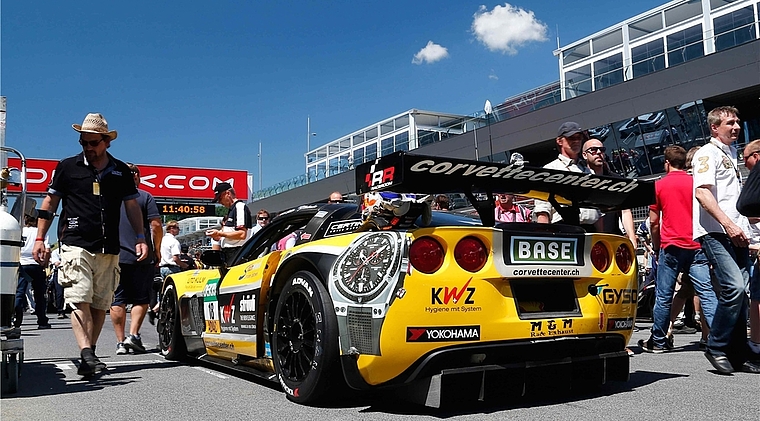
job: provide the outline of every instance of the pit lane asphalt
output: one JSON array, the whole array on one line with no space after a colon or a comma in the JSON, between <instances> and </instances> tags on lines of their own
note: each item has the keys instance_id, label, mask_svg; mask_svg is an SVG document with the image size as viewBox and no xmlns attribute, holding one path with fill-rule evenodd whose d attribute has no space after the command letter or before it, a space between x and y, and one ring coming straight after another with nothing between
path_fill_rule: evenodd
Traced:
<instances>
[{"instance_id":1,"label":"pit lane asphalt","mask_svg":"<svg viewBox=\"0 0 760 421\"><path fill-rule=\"evenodd\" d=\"M90 381L81 380L75 371L79 353L72 335L69 320L51 319L52 330L36 330L35 317L27 314L22 328L25 345L25 357L17 394L3 394L0 400L0 417L3 421L76 419L97 420L121 419L140 420L206 420L215 419L238 420L380 420L413 419L494 420L500 419L531 420L667 420L676 418L726 420L760 420L760 375L738 373L732 376L717 375L697 347L699 334L676 335L676 351L661 355L643 354L635 342L649 335L648 323L636 323L640 330L634 333L630 347L637 353L631 360L631 376L629 382L613 382L596 391L574 392L554 392L548 387L542 395L457 406L453 409L437 410L407 403L388 393L354 397L350 400L324 408L307 407L289 402L277 386L201 363L181 364L165 360L155 352L157 334L147 321L142 333L145 346L154 352L140 355L116 356L114 334L108 316L99 343L97 354L110 367L106 373Z\"/></svg>"}]
</instances>

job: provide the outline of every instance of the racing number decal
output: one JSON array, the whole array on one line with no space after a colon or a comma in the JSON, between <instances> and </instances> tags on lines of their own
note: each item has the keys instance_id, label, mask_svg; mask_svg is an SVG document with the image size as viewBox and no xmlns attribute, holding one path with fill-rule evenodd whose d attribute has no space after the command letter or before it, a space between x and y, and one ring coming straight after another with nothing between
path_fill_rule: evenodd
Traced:
<instances>
[{"instance_id":1,"label":"racing number decal","mask_svg":"<svg viewBox=\"0 0 760 421\"><path fill-rule=\"evenodd\" d=\"M217 278L209 280L204 288L203 296L203 304L205 319L205 333L219 334L221 332L219 308L217 297L218 286L220 279Z\"/></svg>"},{"instance_id":2,"label":"racing number decal","mask_svg":"<svg viewBox=\"0 0 760 421\"><path fill-rule=\"evenodd\" d=\"M709 170L709 166L708 162L710 157L704 156L698 158L700 165L698 169L698 173L704 173L708 171Z\"/></svg>"}]
</instances>

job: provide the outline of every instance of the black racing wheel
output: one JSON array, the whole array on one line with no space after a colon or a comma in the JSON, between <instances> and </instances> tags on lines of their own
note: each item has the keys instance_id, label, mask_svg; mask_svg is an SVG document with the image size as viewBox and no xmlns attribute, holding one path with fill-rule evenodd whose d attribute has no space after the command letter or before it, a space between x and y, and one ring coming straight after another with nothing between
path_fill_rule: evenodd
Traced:
<instances>
[{"instance_id":1,"label":"black racing wheel","mask_svg":"<svg viewBox=\"0 0 760 421\"><path fill-rule=\"evenodd\" d=\"M185 342L181 332L179 304L174 285L170 283L166 285L162 295L159 312L157 326L160 352L166 359L173 360L182 360L186 355L187 350Z\"/></svg>"},{"instance_id":2,"label":"black racing wheel","mask_svg":"<svg viewBox=\"0 0 760 421\"><path fill-rule=\"evenodd\" d=\"M280 295L275 312L272 339L273 359L279 382L290 400L304 404L318 403L323 397L325 392L334 391L342 379L340 372L337 318L334 312L331 298L323 285L315 275L306 271L298 271L289 278Z\"/></svg>"}]
</instances>

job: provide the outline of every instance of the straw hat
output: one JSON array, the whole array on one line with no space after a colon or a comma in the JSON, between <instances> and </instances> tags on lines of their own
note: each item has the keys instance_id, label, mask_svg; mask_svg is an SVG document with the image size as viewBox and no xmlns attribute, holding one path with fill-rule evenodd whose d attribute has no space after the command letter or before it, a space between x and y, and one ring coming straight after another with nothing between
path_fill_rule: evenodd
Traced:
<instances>
[{"instance_id":1,"label":"straw hat","mask_svg":"<svg viewBox=\"0 0 760 421\"><path fill-rule=\"evenodd\" d=\"M114 140L117 136L117 132L114 130L108 131L108 124L105 118L99 113L88 113L82 124L72 124L72 128L76 131L82 133L97 133L108 137L108 140Z\"/></svg>"}]
</instances>

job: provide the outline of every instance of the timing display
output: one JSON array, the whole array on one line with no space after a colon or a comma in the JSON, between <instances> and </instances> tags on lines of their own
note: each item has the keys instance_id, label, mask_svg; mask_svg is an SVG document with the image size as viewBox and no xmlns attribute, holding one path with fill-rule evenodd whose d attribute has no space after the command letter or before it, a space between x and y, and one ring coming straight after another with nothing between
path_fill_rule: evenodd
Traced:
<instances>
[{"instance_id":1,"label":"timing display","mask_svg":"<svg viewBox=\"0 0 760 421\"><path fill-rule=\"evenodd\" d=\"M196 205L176 203L158 203L159 211L161 215L184 215L207 216L215 216L215 206L211 205Z\"/></svg>"}]
</instances>

